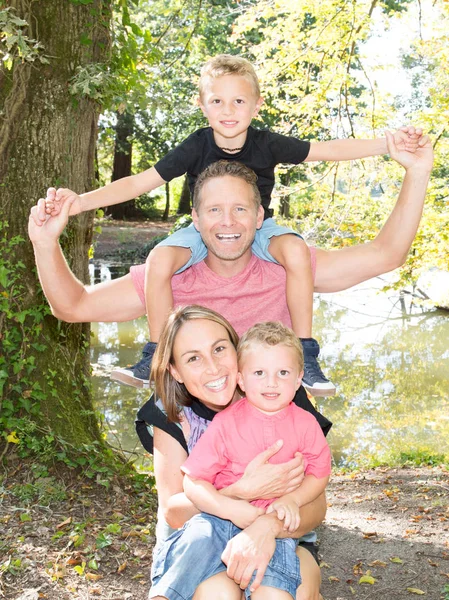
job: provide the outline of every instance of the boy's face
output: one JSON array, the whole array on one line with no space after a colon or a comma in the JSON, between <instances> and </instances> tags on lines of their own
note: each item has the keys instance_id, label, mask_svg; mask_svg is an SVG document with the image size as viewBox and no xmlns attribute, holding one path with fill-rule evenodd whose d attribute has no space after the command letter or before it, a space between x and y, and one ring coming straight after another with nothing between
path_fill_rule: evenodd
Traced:
<instances>
[{"instance_id":1,"label":"boy's face","mask_svg":"<svg viewBox=\"0 0 449 600\"><path fill-rule=\"evenodd\" d=\"M237 75L227 75L209 80L204 87L204 91L199 101L200 108L214 131L216 143L220 146L229 147L229 141L245 134L252 120L258 113L263 100L261 97L257 97L250 82L244 77Z\"/></svg>"},{"instance_id":2,"label":"boy's face","mask_svg":"<svg viewBox=\"0 0 449 600\"><path fill-rule=\"evenodd\" d=\"M299 369L297 354L293 348L281 345L269 346L253 343L243 355L239 369L238 382L249 402L263 413L272 414L279 412L289 405L301 383L303 373Z\"/></svg>"}]
</instances>

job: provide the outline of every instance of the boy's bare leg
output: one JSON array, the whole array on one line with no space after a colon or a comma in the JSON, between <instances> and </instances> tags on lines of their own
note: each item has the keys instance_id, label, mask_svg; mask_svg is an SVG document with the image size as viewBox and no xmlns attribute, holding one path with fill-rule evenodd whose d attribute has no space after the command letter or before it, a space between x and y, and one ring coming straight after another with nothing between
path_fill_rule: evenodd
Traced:
<instances>
[{"instance_id":1,"label":"boy's bare leg","mask_svg":"<svg viewBox=\"0 0 449 600\"><path fill-rule=\"evenodd\" d=\"M299 546L296 551L297 554L300 561L300 571L302 583L297 589L296 600L318 600L322 598L320 594L321 578L321 572L319 567L311 553L305 548Z\"/></svg>"},{"instance_id":2,"label":"boy's bare leg","mask_svg":"<svg viewBox=\"0 0 449 600\"><path fill-rule=\"evenodd\" d=\"M286 271L286 291L287 303L292 323L292 329L299 338L310 338L312 334L313 304L313 283L309 248L303 240L295 235L272 236L270 240L269 252L277 262L283 266Z\"/></svg>"},{"instance_id":3,"label":"boy's bare leg","mask_svg":"<svg viewBox=\"0 0 449 600\"><path fill-rule=\"evenodd\" d=\"M251 593L251 600L291 600L291 596L288 592L272 587L264 586L260 586L258 589Z\"/></svg>"},{"instance_id":4,"label":"boy's bare leg","mask_svg":"<svg viewBox=\"0 0 449 600\"><path fill-rule=\"evenodd\" d=\"M176 246L164 246L153 249L147 259L145 271L145 292L146 308L151 340L143 347L142 357L136 364L126 368L118 367L111 370L111 379L132 387L143 388L149 387L151 363L155 348L166 319L173 308L173 297L171 285L171 279L175 272L188 262L191 254L190 249Z\"/></svg>"},{"instance_id":5,"label":"boy's bare leg","mask_svg":"<svg viewBox=\"0 0 449 600\"><path fill-rule=\"evenodd\" d=\"M335 387L324 375L318 363L319 346L317 341L312 336L313 304L313 291L314 287L310 255L310 251L306 243L297 235L287 235L273 236L270 240L269 252L286 271L286 297L292 323L292 329L300 339L304 350L304 368L303 385L313 396L329 396L334 395L336 391Z\"/></svg>"},{"instance_id":6,"label":"boy's bare leg","mask_svg":"<svg viewBox=\"0 0 449 600\"><path fill-rule=\"evenodd\" d=\"M209 600L213 599L222 600L242 600L242 591L238 585L231 579L227 575L225 571L205 580L197 589L193 597L193 600Z\"/></svg>"},{"instance_id":7,"label":"boy's bare leg","mask_svg":"<svg viewBox=\"0 0 449 600\"><path fill-rule=\"evenodd\" d=\"M164 326L166 320L173 307L173 297L171 283L172 276L183 266L188 262L191 256L191 252L189 248L170 246L155 247L150 253L146 261L145 278L145 295L147 316L151 341L157 343Z\"/></svg>"}]
</instances>

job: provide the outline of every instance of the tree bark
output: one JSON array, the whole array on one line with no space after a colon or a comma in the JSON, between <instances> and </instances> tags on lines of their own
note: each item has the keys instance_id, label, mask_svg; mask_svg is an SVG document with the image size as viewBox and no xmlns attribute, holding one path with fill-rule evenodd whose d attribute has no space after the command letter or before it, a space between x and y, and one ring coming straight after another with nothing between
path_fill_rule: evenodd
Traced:
<instances>
[{"instance_id":1,"label":"tree bark","mask_svg":"<svg viewBox=\"0 0 449 600\"><path fill-rule=\"evenodd\" d=\"M166 201L164 211L162 218L163 221L167 221L169 216L170 204L170 187L168 182L166 182L165 185L165 191Z\"/></svg>"},{"instance_id":2,"label":"tree bark","mask_svg":"<svg viewBox=\"0 0 449 600\"><path fill-rule=\"evenodd\" d=\"M94 188L94 159L99 105L90 98L73 96L68 89L77 68L104 62L109 52L110 0L94 0L88 5L77 4L62 0L10 0L9 5L17 16L27 21L26 36L43 44L43 55L48 58L50 64L42 64L37 56L31 63L15 58L10 71L1 66L0 79L0 219L5 233L0 241L3 264L2 295L8 305L0 322L0 339L5 342L4 363L0 358L0 380L4 373L0 413L10 410L17 418L24 416L44 430L49 431L76 445L101 439L93 408L89 381L90 375L89 350L90 328L88 324L67 324L59 322L47 312L41 321L46 305L37 279L32 248L27 235L27 225L30 208L49 186L66 186L80 193ZM61 240L64 252L75 275L84 282L88 282L88 254L92 238L93 213L89 212L72 219ZM23 344L15 346L13 333L20 330Z\"/></svg>"},{"instance_id":3,"label":"tree bark","mask_svg":"<svg viewBox=\"0 0 449 600\"><path fill-rule=\"evenodd\" d=\"M134 116L129 113L125 112L123 113L117 113L117 120L115 130L115 145L114 152L113 171L111 181L115 181L124 177L132 175L132 137L134 130ZM142 217L142 212L135 206L135 200L134 200L110 206L105 209L106 214L110 215L113 219L122 220L129 220Z\"/></svg>"},{"instance_id":4,"label":"tree bark","mask_svg":"<svg viewBox=\"0 0 449 600\"><path fill-rule=\"evenodd\" d=\"M281 195L279 211L280 216L287 218L290 218L290 195L285 188L289 187L290 183L290 172L288 171L285 173L280 174L280 182L284 188Z\"/></svg>"},{"instance_id":5,"label":"tree bark","mask_svg":"<svg viewBox=\"0 0 449 600\"><path fill-rule=\"evenodd\" d=\"M190 214L191 210L191 199L187 175L184 178L183 185L179 202L177 213L179 215Z\"/></svg>"}]
</instances>

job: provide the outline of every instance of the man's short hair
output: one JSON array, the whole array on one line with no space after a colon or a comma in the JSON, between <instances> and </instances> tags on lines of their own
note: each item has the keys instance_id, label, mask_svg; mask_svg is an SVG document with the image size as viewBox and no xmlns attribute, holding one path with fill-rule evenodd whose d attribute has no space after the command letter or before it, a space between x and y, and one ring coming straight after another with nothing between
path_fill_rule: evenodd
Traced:
<instances>
[{"instance_id":1,"label":"man's short hair","mask_svg":"<svg viewBox=\"0 0 449 600\"><path fill-rule=\"evenodd\" d=\"M236 161L220 160L208 166L205 170L201 172L196 181L194 189L193 200L193 207L198 213L201 203L201 196L202 188L208 180L221 177L230 176L244 180L252 188L255 211L257 212L261 204L261 198L259 190L257 186L257 175L248 167Z\"/></svg>"},{"instance_id":2,"label":"man's short hair","mask_svg":"<svg viewBox=\"0 0 449 600\"><path fill-rule=\"evenodd\" d=\"M247 60L241 57L227 54L222 54L208 60L202 68L199 81L199 94L201 99L208 81L227 75L235 75L243 77L249 81L258 100L260 96L260 88L258 78L252 64Z\"/></svg>"},{"instance_id":3,"label":"man's short hair","mask_svg":"<svg viewBox=\"0 0 449 600\"><path fill-rule=\"evenodd\" d=\"M292 348L297 356L299 371L303 371L304 365L303 349L301 343L293 331L279 322L263 322L255 325L248 330L240 339L237 348L237 355L239 368L246 352L250 350L253 345L263 345L272 347L279 345Z\"/></svg>"}]
</instances>

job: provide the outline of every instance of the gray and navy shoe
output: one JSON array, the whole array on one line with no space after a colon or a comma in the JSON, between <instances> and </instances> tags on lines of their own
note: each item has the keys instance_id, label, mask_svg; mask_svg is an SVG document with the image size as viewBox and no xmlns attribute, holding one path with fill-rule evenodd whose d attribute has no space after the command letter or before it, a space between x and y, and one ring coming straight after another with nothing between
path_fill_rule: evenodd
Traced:
<instances>
[{"instance_id":1,"label":"gray and navy shoe","mask_svg":"<svg viewBox=\"0 0 449 600\"><path fill-rule=\"evenodd\" d=\"M149 382L152 358L156 349L156 343L152 342L148 342L144 347L142 353L142 359L134 365L126 368L116 367L111 371L110 378L123 384L138 388L149 388L150 382Z\"/></svg>"},{"instance_id":2,"label":"gray and navy shoe","mask_svg":"<svg viewBox=\"0 0 449 600\"><path fill-rule=\"evenodd\" d=\"M324 376L317 359L320 351L319 343L313 338L299 338L302 344L304 355L304 374L302 382L307 391L315 397L323 397L336 395L336 386Z\"/></svg>"}]
</instances>

